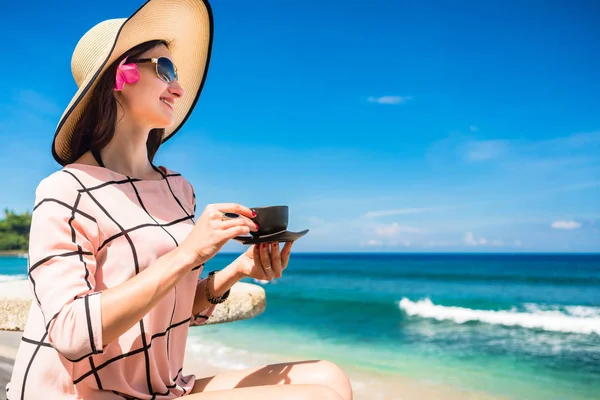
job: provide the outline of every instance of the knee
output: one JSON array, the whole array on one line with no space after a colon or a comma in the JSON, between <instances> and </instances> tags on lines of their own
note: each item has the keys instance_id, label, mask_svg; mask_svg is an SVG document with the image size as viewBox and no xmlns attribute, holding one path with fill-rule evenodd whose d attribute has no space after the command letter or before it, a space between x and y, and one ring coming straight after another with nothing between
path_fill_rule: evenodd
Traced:
<instances>
[{"instance_id":1,"label":"knee","mask_svg":"<svg viewBox=\"0 0 600 400\"><path fill-rule=\"evenodd\" d=\"M318 367L315 372L317 373L320 384L331 388L337 392L342 399L347 400L352 399L352 390L350 380L344 371L337 365L329 361L322 360L318 362Z\"/></svg>"},{"instance_id":2,"label":"knee","mask_svg":"<svg viewBox=\"0 0 600 400\"><path fill-rule=\"evenodd\" d=\"M340 395L337 391L332 388L326 386L322 386L319 391L319 393L318 398L324 400L345 400L345 398Z\"/></svg>"},{"instance_id":3,"label":"knee","mask_svg":"<svg viewBox=\"0 0 600 400\"><path fill-rule=\"evenodd\" d=\"M315 384L307 384L309 385L304 385L300 388L295 389L294 394L286 395L285 399L292 400L344 400L337 391L327 386Z\"/></svg>"}]
</instances>

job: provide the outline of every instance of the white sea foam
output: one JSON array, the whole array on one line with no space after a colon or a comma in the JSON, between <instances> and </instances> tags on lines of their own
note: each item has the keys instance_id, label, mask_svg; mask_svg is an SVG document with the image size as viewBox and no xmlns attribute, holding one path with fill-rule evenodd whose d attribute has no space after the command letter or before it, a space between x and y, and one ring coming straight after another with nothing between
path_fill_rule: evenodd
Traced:
<instances>
[{"instance_id":1,"label":"white sea foam","mask_svg":"<svg viewBox=\"0 0 600 400\"><path fill-rule=\"evenodd\" d=\"M600 318L600 307L573 306L567 306L563 308L571 315L584 318Z\"/></svg>"},{"instance_id":2,"label":"white sea foam","mask_svg":"<svg viewBox=\"0 0 600 400\"><path fill-rule=\"evenodd\" d=\"M22 280L27 279L27 276L25 275L0 275L0 282L5 282L18 280Z\"/></svg>"},{"instance_id":3,"label":"white sea foam","mask_svg":"<svg viewBox=\"0 0 600 400\"><path fill-rule=\"evenodd\" d=\"M273 362L268 355L263 354L256 352L250 352L244 349L234 348L228 346L222 343L212 340L202 339L194 336L190 336L189 341L188 348L192 352L194 360L200 360L204 363L218 367L227 369L238 370L260 365L265 365Z\"/></svg>"},{"instance_id":4,"label":"white sea foam","mask_svg":"<svg viewBox=\"0 0 600 400\"><path fill-rule=\"evenodd\" d=\"M198 360L202 360L207 363L215 366L230 369L241 369L248 368L247 364L240 361L240 357L236 357L236 350L233 349L226 346L214 344L208 344L197 342L192 344L191 345L191 350Z\"/></svg>"},{"instance_id":5,"label":"white sea foam","mask_svg":"<svg viewBox=\"0 0 600 400\"><path fill-rule=\"evenodd\" d=\"M534 310L530 304L528 312L521 312L514 310L506 311L481 310L458 307L443 306L434 304L428 298L415 302L403 297L398 306L408 315L439 320L448 320L460 324L467 322L474 321L490 324L508 326L515 326L525 328L570 333L593 334L600 334L600 317L594 313L590 315L590 310L583 311L576 306L572 306L573 313L564 313L558 310L550 310L546 311L538 309Z\"/></svg>"},{"instance_id":6,"label":"white sea foam","mask_svg":"<svg viewBox=\"0 0 600 400\"><path fill-rule=\"evenodd\" d=\"M539 314L555 314L557 313L562 315L565 314L571 316L585 318L600 318L600 307L580 306L571 306L549 305L541 305L533 303L527 303L523 305L525 309L528 312Z\"/></svg>"}]
</instances>

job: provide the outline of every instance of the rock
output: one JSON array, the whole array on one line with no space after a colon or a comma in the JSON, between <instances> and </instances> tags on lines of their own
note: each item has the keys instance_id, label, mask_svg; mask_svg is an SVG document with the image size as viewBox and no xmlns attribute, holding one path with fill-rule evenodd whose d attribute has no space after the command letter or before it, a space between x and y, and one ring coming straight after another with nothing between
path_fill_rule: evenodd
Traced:
<instances>
[{"instance_id":1,"label":"rock","mask_svg":"<svg viewBox=\"0 0 600 400\"><path fill-rule=\"evenodd\" d=\"M242 282L238 282L232 288L229 298L224 303L217 305L213 314L205 324L212 324L223 323L252 318L262 313L266 306L266 294L263 288L257 285ZM8 330L23 331L32 300L32 296L27 279L0 283L0 330Z\"/></svg>"},{"instance_id":2,"label":"rock","mask_svg":"<svg viewBox=\"0 0 600 400\"><path fill-rule=\"evenodd\" d=\"M253 318L263 312L266 306L266 294L264 289L257 285L239 282L232 287L231 292L227 300L223 303L218 305L212 315L205 324L213 324L222 323ZM191 325L194 326L193 322Z\"/></svg>"}]
</instances>

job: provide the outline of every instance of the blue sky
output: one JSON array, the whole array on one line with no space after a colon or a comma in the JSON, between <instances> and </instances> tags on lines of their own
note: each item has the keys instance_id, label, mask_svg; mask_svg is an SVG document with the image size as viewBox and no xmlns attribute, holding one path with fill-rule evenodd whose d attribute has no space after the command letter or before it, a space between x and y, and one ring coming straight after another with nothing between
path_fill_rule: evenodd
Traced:
<instances>
[{"instance_id":1,"label":"blue sky","mask_svg":"<svg viewBox=\"0 0 600 400\"><path fill-rule=\"evenodd\" d=\"M295 244L295 251L506 252L587 252L600 250L600 24L600 3L592 1L497 2L365 1L222 0L213 2L215 33L212 61L203 94L185 127L159 150L156 162L184 174L196 188L200 211L206 203L232 201L250 206L289 204L291 230L311 229L310 233ZM128 16L143 3L139 1L68 2L3 3L0 27L4 37L4 59L0 66L5 95L0 100L0 206L21 212L32 208L35 188L40 180L61 167L51 157L50 147L57 122L76 89L70 70L70 56L80 36L101 20ZM231 242L225 249L237 252L242 246Z\"/></svg>"}]
</instances>

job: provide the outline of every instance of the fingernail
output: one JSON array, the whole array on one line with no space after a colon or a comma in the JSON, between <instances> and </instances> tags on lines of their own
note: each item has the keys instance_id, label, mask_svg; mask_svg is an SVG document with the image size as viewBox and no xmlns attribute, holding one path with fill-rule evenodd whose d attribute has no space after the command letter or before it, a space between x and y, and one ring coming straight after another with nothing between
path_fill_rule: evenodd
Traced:
<instances>
[{"instance_id":1,"label":"fingernail","mask_svg":"<svg viewBox=\"0 0 600 400\"><path fill-rule=\"evenodd\" d=\"M252 210L252 216L255 217L256 217L257 213L256 215L255 211Z\"/></svg>"},{"instance_id":2,"label":"fingernail","mask_svg":"<svg viewBox=\"0 0 600 400\"><path fill-rule=\"evenodd\" d=\"M259 229L259 225L255 223L257 231Z\"/></svg>"}]
</instances>

